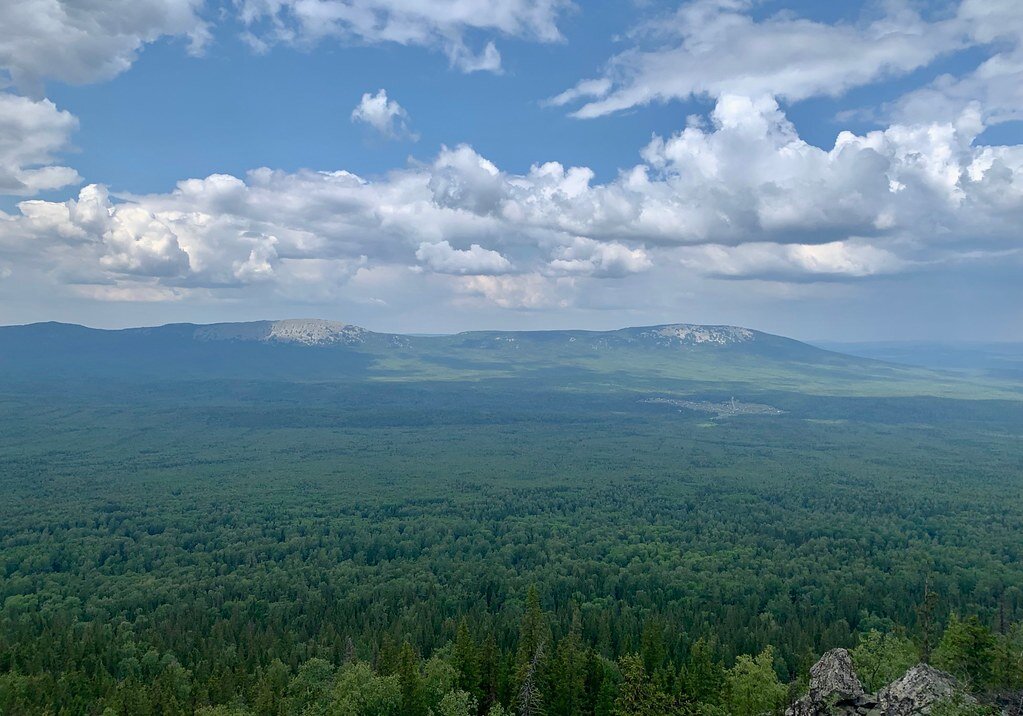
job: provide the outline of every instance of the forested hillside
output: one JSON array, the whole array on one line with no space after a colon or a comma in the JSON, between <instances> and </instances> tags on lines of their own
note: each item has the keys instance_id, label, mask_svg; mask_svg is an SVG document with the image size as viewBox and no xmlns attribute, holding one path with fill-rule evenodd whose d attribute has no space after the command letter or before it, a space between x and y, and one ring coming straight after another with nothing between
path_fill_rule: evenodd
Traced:
<instances>
[{"instance_id":1,"label":"forested hillside","mask_svg":"<svg viewBox=\"0 0 1023 716\"><path fill-rule=\"evenodd\" d=\"M562 382L559 372L463 381L362 379L315 381L106 378L85 381L39 372L0 383L0 712L7 714L566 714L752 714L776 710L803 692L808 669L827 648L851 647L864 682L880 683L924 657L978 693L1020 690L1023 619L1023 407L1017 400L892 396L819 395L768 383L731 397L734 384L643 378L652 386ZM770 405L772 412L742 412L743 405Z\"/></svg>"}]
</instances>

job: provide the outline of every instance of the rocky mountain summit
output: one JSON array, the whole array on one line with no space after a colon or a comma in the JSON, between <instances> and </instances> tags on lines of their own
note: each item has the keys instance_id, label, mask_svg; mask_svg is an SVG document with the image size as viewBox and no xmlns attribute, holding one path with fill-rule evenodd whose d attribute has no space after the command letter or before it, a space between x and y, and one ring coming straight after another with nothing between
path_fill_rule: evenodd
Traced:
<instances>
[{"instance_id":1,"label":"rocky mountain summit","mask_svg":"<svg viewBox=\"0 0 1023 716\"><path fill-rule=\"evenodd\" d=\"M850 654L844 649L838 648L828 652L811 668L808 693L786 709L785 716L909 716L930 714L936 705L958 697L963 703L973 703L973 699L961 691L953 677L926 664L919 664L909 669L904 675L875 694L866 693L855 672Z\"/></svg>"},{"instance_id":2,"label":"rocky mountain summit","mask_svg":"<svg viewBox=\"0 0 1023 716\"><path fill-rule=\"evenodd\" d=\"M243 323L225 323L200 326L195 329L194 338L200 341L256 341L266 343L276 343L310 345L351 345L361 343L367 331L360 327L333 321L314 319L290 319L274 321L262 321Z\"/></svg>"},{"instance_id":3,"label":"rocky mountain summit","mask_svg":"<svg viewBox=\"0 0 1023 716\"><path fill-rule=\"evenodd\" d=\"M691 345L727 345L751 341L755 339L754 332L745 328L729 326L696 325L690 324L677 324L653 327L642 332L643 338L652 338L658 341L670 344Z\"/></svg>"}]
</instances>

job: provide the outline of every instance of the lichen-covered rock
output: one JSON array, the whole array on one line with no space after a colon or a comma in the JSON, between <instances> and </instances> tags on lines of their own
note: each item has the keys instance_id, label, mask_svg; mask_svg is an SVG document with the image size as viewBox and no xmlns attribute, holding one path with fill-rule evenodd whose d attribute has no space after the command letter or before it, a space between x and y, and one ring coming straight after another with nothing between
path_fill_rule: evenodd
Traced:
<instances>
[{"instance_id":1,"label":"lichen-covered rock","mask_svg":"<svg viewBox=\"0 0 1023 716\"><path fill-rule=\"evenodd\" d=\"M864 689L855 673L851 657L848 651L841 648L829 650L811 669L810 673L809 696L817 700L822 700L837 696L842 699L853 699L864 694Z\"/></svg>"},{"instance_id":2,"label":"lichen-covered rock","mask_svg":"<svg viewBox=\"0 0 1023 716\"><path fill-rule=\"evenodd\" d=\"M786 716L821 716L847 713L851 714L866 713L876 706L876 702L867 697L862 686L855 673L850 655L847 650L839 648L828 651L810 670L809 692L786 710Z\"/></svg>"},{"instance_id":3,"label":"lichen-covered rock","mask_svg":"<svg viewBox=\"0 0 1023 716\"><path fill-rule=\"evenodd\" d=\"M899 679L883 689L878 694L878 702L886 716L909 716L917 714L928 714L935 703L956 696L956 682L951 675L936 669L926 664L920 664L911 668ZM967 696L963 697L970 702L974 701Z\"/></svg>"},{"instance_id":4,"label":"lichen-covered rock","mask_svg":"<svg viewBox=\"0 0 1023 716\"><path fill-rule=\"evenodd\" d=\"M865 692L855 673L850 655L845 649L835 649L826 653L810 670L809 692L785 711L786 716L926 716L938 702L956 698L967 704L976 704L975 700L961 691L951 675L924 664L912 667L902 677L883 689L875 696Z\"/></svg>"}]
</instances>

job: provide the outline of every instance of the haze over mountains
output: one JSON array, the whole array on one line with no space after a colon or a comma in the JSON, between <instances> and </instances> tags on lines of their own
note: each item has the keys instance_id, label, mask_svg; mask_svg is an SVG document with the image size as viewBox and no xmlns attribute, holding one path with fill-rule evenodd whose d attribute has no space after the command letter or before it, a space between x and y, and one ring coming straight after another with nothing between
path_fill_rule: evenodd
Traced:
<instances>
[{"instance_id":1,"label":"haze over mountains","mask_svg":"<svg viewBox=\"0 0 1023 716\"><path fill-rule=\"evenodd\" d=\"M625 328L611 331L562 330L526 331L473 331L440 335L395 334L370 331L360 326L320 319L287 319L283 320L204 324L180 324L112 330L90 328L74 324L52 322L0 327L0 335L13 342L28 343L53 340L78 340L89 337L97 341L176 339L180 341L254 343L279 346L298 345L309 347L372 346L382 339L397 347L445 343L492 341L495 346L517 341L532 343L577 343L594 348L615 345L642 345L667 347L728 346L786 341L796 346L798 342L745 328L732 326L680 324ZM806 344L798 344L809 350L818 350Z\"/></svg>"},{"instance_id":2,"label":"haze over mountains","mask_svg":"<svg viewBox=\"0 0 1023 716\"><path fill-rule=\"evenodd\" d=\"M880 342L823 342L816 344L825 349L889 362L964 373L1018 381L1023 380L1023 343L1001 342L932 342L914 341L900 342L884 341Z\"/></svg>"},{"instance_id":3,"label":"haze over mountains","mask_svg":"<svg viewBox=\"0 0 1023 716\"><path fill-rule=\"evenodd\" d=\"M434 336L383 333L339 322L313 318L202 325L182 324L115 330L94 329L71 324L47 323L0 327L0 366L9 376L25 378L103 376L126 379L198 379L223 378L310 381L348 380L450 381L518 378L564 385L603 383L647 389L681 381L721 386L738 385L761 389L792 389L829 394L958 394L965 391L1004 393L1005 386L963 382L958 376L825 350L799 341L742 327L683 323L612 330L480 331Z\"/></svg>"}]
</instances>

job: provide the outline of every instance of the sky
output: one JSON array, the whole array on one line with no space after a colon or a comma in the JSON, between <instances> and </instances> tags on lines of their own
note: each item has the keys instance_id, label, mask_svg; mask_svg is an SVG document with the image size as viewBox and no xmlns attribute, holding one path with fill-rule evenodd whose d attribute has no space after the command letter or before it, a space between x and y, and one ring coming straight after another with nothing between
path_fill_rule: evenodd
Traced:
<instances>
[{"instance_id":1,"label":"sky","mask_svg":"<svg viewBox=\"0 0 1023 716\"><path fill-rule=\"evenodd\" d=\"M1023 341L1023 9L1016 0L842 2L753 0L106 0L0 0L0 324L55 320L105 327L306 317L340 320L375 330L430 333L475 329L606 328L680 322L742 325L809 340Z\"/></svg>"}]
</instances>

